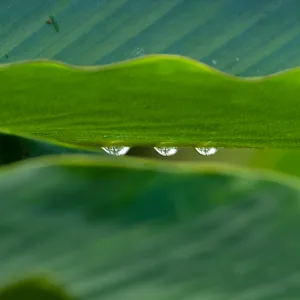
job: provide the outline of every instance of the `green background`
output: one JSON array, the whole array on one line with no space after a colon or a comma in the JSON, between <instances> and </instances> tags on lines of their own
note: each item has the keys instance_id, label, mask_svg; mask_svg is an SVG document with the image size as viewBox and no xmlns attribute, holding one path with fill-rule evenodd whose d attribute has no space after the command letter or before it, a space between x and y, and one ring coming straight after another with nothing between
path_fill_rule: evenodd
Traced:
<instances>
[{"instance_id":1,"label":"green background","mask_svg":"<svg viewBox=\"0 0 300 300\"><path fill-rule=\"evenodd\" d=\"M0 210L1 214L0 229L1 234L0 251L0 282L4 284L29 276L46 276L59 282L76 299L93 300L139 299L218 300L240 299L263 300L295 300L299 298L299 251L300 199L299 180L279 175L254 172L213 164L199 166L165 163L127 158L119 159L76 156L67 158L41 159L2 170L0 174ZM0 291L0 300L16 300L21 298L5 298Z\"/></svg>"},{"instance_id":2,"label":"green background","mask_svg":"<svg viewBox=\"0 0 300 300\"><path fill-rule=\"evenodd\" d=\"M245 300L299 300L299 285L299 180L279 176L265 175L261 172L250 173L216 164L206 166L203 162L223 162L254 168L277 170L300 177L300 153L299 149L287 150L222 149L213 157L202 157L192 149L181 149L175 157L163 158L149 148L134 148L128 154L132 156L152 157L171 162L177 160L193 162L188 166L143 160L120 160L98 153L91 157L61 161L54 160L30 162L9 168L3 166L0 176L0 276L1 286L24 276L50 275L79 299L98 300L130 299ZM259 76L298 66L300 62L300 2L296 0L164 0L73 0L0 0L0 62L4 63L30 59L45 58L81 65L105 64L145 54L160 53L182 54L194 58L228 73L243 76ZM83 152L3 135L0 138L0 164L46 154ZM60 27L59 34L45 22L50 15L54 15ZM16 300L7 297L0 291L0 300Z\"/></svg>"},{"instance_id":3,"label":"green background","mask_svg":"<svg viewBox=\"0 0 300 300\"><path fill-rule=\"evenodd\" d=\"M298 54L300 39L300 3L296 0L210 0L174 0L170 1L150 0L47 0L38 1L34 0L2 0L0 6L0 16L1 22L0 35L1 41L0 50L1 62L6 62L4 55L9 54L8 62L28 59L47 58L80 65L106 64L126 59L142 54L164 53L185 55L211 65L215 60L217 69L233 74L245 76L254 76L272 73L299 65L300 59ZM51 27L44 23L50 15L54 15L60 27L60 33L56 33Z\"/></svg>"}]
</instances>

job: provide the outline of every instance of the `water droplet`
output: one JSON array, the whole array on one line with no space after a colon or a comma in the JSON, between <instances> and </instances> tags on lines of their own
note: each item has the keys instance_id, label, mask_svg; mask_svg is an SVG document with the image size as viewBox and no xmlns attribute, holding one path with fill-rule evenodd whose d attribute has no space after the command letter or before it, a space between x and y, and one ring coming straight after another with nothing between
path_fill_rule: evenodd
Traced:
<instances>
[{"instance_id":1,"label":"water droplet","mask_svg":"<svg viewBox=\"0 0 300 300\"><path fill-rule=\"evenodd\" d=\"M236 60L238 63L240 59L237 57Z\"/></svg>"},{"instance_id":2,"label":"water droplet","mask_svg":"<svg viewBox=\"0 0 300 300\"><path fill-rule=\"evenodd\" d=\"M212 62L215 66L217 64L216 60L212 60Z\"/></svg>"},{"instance_id":3,"label":"water droplet","mask_svg":"<svg viewBox=\"0 0 300 300\"><path fill-rule=\"evenodd\" d=\"M200 154L204 156L208 156L213 155L219 150L216 148L195 148L196 151Z\"/></svg>"},{"instance_id":4,"label":"water droplet","mask_svg":"<svg viewBox=\"0 0 300 300\"><path fill-rule=\"evenodd\" d=\"M142 48L136 47L138 48L135 48L132 52L130 56L133 57L139 57L144 56L145 52L143 48Z\"/></svg>"},{"instance_id":5,"label":"water droplet","mask_svg":"<svg viewBox=\"0 0 300 300\"><path fill-rule=\"evenodd\" d=\"M177 153L178 149L177 147L154 147L154 148L160 155L165 156L171 156Z\"/></svg>"},{"instance_id":6,"label":"water droplet","mask_svg":"<svg viewBox=\"0 0 300 300\"><path fill-rule=\"evenodd\" d=\"M112 146L114 147L102 147L103 150L107 153L111 155L121 156L126 154L129 151L130 147L122 147L118 146L120 147Z\"/></svg>"}]
</instances>

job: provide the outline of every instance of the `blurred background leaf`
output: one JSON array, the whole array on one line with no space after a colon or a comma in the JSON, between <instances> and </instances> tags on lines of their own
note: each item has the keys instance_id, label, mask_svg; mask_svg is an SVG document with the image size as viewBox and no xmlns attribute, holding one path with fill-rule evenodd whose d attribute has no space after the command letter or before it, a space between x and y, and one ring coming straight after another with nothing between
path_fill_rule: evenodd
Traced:
<instances>
[{"instance_id":1,"label":"blurred background leaf","mask_svg":"<svg viewBox=\"0 0 300 300\"><path fill-rule=\"evenodd\" d=\"M85 65L104 64L119 61L140 55L157 53L180 54L194 58L228 73L245 76L254 76L268 74L299 65L300 19L300 4L298 0L214 0L210 1L204 0L193 1L187 0L162 1L144 0L137 1L123 0L45 0L41 1L31 0L17 0L11 1L5 0L0 2L0 51L1 63L29 59L45 58L58 60L73 64ZM61 28L59 34L45 22L53 14Z\"/></svg>"},{"instance_id":2,"label":"blurred background leaf","mask_svg":"<svg viewBox=\"0 0 300 300\"><path fill-rule=\"evenodd\" d=\"M15 282L4 287L0 291L0 300L71 300L72 298L68 295L65 292L61 287L54 284L43 278L31 278L29 279L25 279Z\"/></svg>"},{"instance_id":3,"label":"blurred background leaf","mask_svg":"<svg viewBox=\"0 0 300 300\"><path fill-rule=\"evenodd\" d=\"M33 161L14 167L3 169L0 174L0 262L0 283L5 284L24 276L50 276L61 282L68 292L80 299L161 299L222 299L275 300L300 298L299 280L300 250L298 231L300 224L300 192L298 179L254 173L216 164L199 167L132 159L97 159L91 156L72 156Z\"/></svg>"}]
</instances>

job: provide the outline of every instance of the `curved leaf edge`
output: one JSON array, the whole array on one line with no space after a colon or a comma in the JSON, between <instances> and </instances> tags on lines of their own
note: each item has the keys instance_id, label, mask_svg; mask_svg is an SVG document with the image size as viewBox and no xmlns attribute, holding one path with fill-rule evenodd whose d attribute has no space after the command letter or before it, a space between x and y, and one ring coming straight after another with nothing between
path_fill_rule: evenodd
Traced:
<instances>
[{"instance_id":1,"label":"curved leaf edge","mask_svg":"<svg viewBox=\"0 0 300 300\"><path fill-rule=\"evenodd\" d=\"M0 180L6 173L15 172L19 170L41 169L53 167L62 167L87 168L91 170L104 168L119 169L132 169L140 171L155 171L160 173L184 175L187 174L217 174L262 180L266 180L285 185L300 191L300 178L273 170L260 169L256 169L218 162L195 163L187 162L167 162L151 159L128 157L113 157L77 154L59 154L57 155L49 155L31 158L6 165L0 166Z\"/></svg>"},{"instance_id":2,"label":"curved leaf edge","mask_svg":"<svg viewBox=\"0 0 300 300\"><path fill-rule=\"evenodd\" d=\"M32 86L39 86L34 80L44 73L43 80L50 80L51 89L55 91L56 84L63 78L68 82L70 74L81 74L85 89L109 76L108 82L102 83L106 93L111 87L110 79L120 76L118 72L126 71L126 78L121 76L118 80L128 80L131 86L128 91L121 87L118 95L123 99L107 108L109 113L115 115L114 119L109 119L112 126L105 126L106 114L102 103L108 97L116 97L110 93L101 95L97 87L87 96L91 106L97 104L97 119L84 117L81 124L92 124L86 128L82 125L79 135L70 118L61 128L61 123L53 123L50 118L78 117L78 109L73 107L70 112L67 103L60 106L53 106L51 99L55 94L38 102L47 102L37 109L38 115L33 110L34 105L24 112L20 109L21 115L10 110L0 117L0 132L27 138L48 142L69 148L96 151L102 147L119 146L195 147L258 148L270 147L275 148L299 147L296 130L297 122L293 121L297 107L293 107L298 89L296 83L300 69L296 68L265 76L248 78L230 75L190 58L176 55L150 55L143 57L101 66L75 66L56 61L43 60L25 61L0 65L0 73L3 83L5 98L0 105L19 106L18 89L10 85L18 78L30 74L31 87L22 87L21 90L25 98L37 98ZM177 107L179 119L171 120L169 113L158 110L161 116L157 117L143 108L143 115L139 116L139 108L129 119L128 114L135 107L128 107L128 101L137 91L132 90L135 82L130 82L130 80L139 78L140 70L144 70L143 79L154 75L155 83L163 85L163 80L175 74L181 74L168 82L167 95L169 102L174 100L176 91L170 88L170 84L177 85L182 81L182 88L192 88L193 96L186 105L189 107L180 112ZM259 104L266 101L264 105L276 102L276 106L283 104L280 98L284 95L289 100L285 105L292 108L286 109L271 108L266 115L265 108ZM148 106L158 104L153 99L163 97L164 93L155 91L146 102ZM216 99L210 109L205 103L208 99L213 100L221 95L225 97L220 103ZM89 83L86 74L97 73L94 83ZM82 93L73 106L82 105ZM70 86L62 97L71 98ZM159 128L159 124L168 126L163 134ZM224 116L230 114L230 118L219 119L221 111ZM43 114L50 111L49 120L45 119ZM234 105L235 109L228 111L227 105ZM204 87L206 95L202 96L199 92ZM282 123L286 124L285 128L275 128ZM185 74L187 78L194 77L192 83L185 79ZM144 91L150 88L149 84L143 86ZM73 78L68 84L73 84L77 81ZM58 72L53 80L53 71ZM226 106L226 96L230 100ZM252 105L253 97L258 97ZM15 78L12 82L6 78ZM202 83L209 79L209 84ZM58 115L57 108L62 109ZM236 94L231 101L232 93ZM85 114L91 113L89 108ZM203 112L206 116L202 121ZM213 91L217 86L219 91ZM12 103L8 101L11 95ZM121 114L116 113L121 108ZM169 119L165 123L162 119ZM262 123L263 119L268 126ZM162 106L164 110L167 103ZM245 111L246 106L250 112ZM38 129L41 124L43 129ZM86 138L81 138L84 133ZM202 112L192 113L198 110ZM214 110L217 105L218 111ZM67 134L69 129L71 135Z\"/></svg>"},{"instance_id":3,"label":"curved leaf edge","mask_svg":"<svg viewBox=\"0 0 300 300\"><path fill-rule=\"evenodd\" d=\"M58 284L52 279L47 278L42 276L40 277L25 277L0 287L0 300L26 299L30 299L34 300L36 299L51 300L70 300L75 299L69 295L62 286Z\"/></svg>"},{"instance_id":4,"label":"curved leaf edge","mask_svg":"<svg viewBox=\"0 0 300 300\"><path fill-rule=\"evenodd\" d=\"M272 74L261 76L243 77L230 74L194 59L186 56L171 54L152 54L130 59L104 65L86 66L81 66L65 63L60 61L44 59L26 60L9 63L0 64L0 70L6 68L33 67L37 67L42 66L48 68L53 68L64 69L76 72L97 72L132 67L139 65L145 65L155 63L160 61L168 63L172 63L185 65L186 68L193 67L202 72L213 73L216 75L246 82L261 81L276 76L281 76L290 73L300 72L300 67L297 67L280 71Z\"/></svg>"}]
</instances>

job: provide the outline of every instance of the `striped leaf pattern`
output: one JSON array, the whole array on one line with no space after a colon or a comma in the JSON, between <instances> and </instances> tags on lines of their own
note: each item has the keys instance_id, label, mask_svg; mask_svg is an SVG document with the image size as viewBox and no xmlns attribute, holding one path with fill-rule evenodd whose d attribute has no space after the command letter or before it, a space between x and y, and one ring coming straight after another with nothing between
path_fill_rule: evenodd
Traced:
<instances>
[{"instance_id":1,"label":"striped leaf pattern","mask_svg":"<svg viewBox=\"0 0 300 300\"><path fill-rule=\"evenodd\" d=\"M231 74L246 76L258 76L272 73L300 65L299 49L300 45L300 2L296 0L202 0L89 0L1 0L0 5L0 63L31 59L47 58L78 65L106 64L145 54L161 53L178 54L194 58ZM45 23L50 15L54 15L60 27L59 33Z\"/></svg>"}]
</instances>

